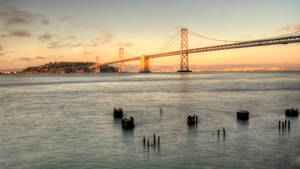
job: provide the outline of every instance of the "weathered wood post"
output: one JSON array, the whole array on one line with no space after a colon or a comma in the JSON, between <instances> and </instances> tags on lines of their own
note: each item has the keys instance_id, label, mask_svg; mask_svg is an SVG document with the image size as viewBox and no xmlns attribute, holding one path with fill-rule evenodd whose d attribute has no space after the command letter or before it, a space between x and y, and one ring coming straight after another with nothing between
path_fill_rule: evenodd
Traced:
<instances>
[{"instance_id":1,"label":"weathered wood post","mask_svg":"<svg viewBox=\"0 0 300 169\"><path fill-rule=\"evenodd\" d=\"M149 146L149 137L147 140L147 146L149 149L150 144Z\"/></svg>"},{"instance_id":2,"label":"weathered wood post","mask_svg":"<svg viewBox=\"0 0 300 169\"><path fill-rule=\"evenodd\" d=\"M218 139L219 138L220 134L219 128L217 131L218 135Z\"/></svg>"},{"instance_id":3,"label":"weathered wood post","mask_svg":"<svg viewBox=\"0 0 300 169\"><path fill-rule=\"evenodd\" d=\"M223 129L223 136L225 137L226 136L225 129L224 127Z\"/></svg>"},{"instance_id":4,"label":"weathered wood post","mask_svg":"<svg viewBox=\"0 0 300 169\"><path fill-rule=\"evenodd\" d=\"M155 147L156 144L156 137L154 132L153 137L154 142L153 143Z\"/></svg>"},{"instance_id":5,"label":"weathered wood post","mask_svg":"<svg viewBox=\"0 0 300 169\"><path fill-rule=\"evenodd\" d=\"M279 131L281 127L281 121L279 121Z\"/></svg>"},{"instance_id":6,"label":"weathered wood post","mask_svg":"<svg viewBox=\"0 0 300 169\"><path fill-rule=\"evenodd\" d=\"M143 145L144 147L146 143L145 136L143 136Z\"/></svg>"},{"instance_id":7,"label":"weathered wood post","mask_svg":"<svg viewBox=\"0 0 300 169\"><path fill-rule=\"evenodd\" d=\"M288 120L288 129L290 129L290 120Z\"/></svg>"},{"instance_id":8,"label":"weathered wood post","mask_svg":"<svg viewBox=\"0 0 300 169\"><path fill-rule=\"evenodd\" d=\"M160 136L158 136L158 146L160 146Z\"/></svg>"},{"instance_id":9,"label":"weathered wood post","mask_svg":"<svg viewBox=\"0 0 300 169\"><path fill-rule=\"evenodd\" d=\"M287 120L285 120L284 125L285 130L287 125Z\"/></svg>"}]
</instances>

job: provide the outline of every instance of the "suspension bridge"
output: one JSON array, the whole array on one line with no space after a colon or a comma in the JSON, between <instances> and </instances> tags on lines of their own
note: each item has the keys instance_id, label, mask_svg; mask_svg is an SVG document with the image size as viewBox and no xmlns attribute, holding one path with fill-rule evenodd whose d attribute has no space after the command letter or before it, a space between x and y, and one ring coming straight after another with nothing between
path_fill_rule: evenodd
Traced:
<instances>
[{"instance_id":1,"label":"suspension bridge","mask_svg":"<svg viewBox=\"0 0 300 169\"><path fill-rule=\"evenodd\" d=\"M300 31L295 32L275 37L255 40L245 41L234 41L222 40L208 37L192 32L190 34L206 39L211 40L228 43L226 44L216 45L189 49L188 38L189 32L187 28L182 28L180 32L166 44L167 45L175 39L180 39L180 50L173 51L153 54L138 56L136 57L124 58L124 48L119 48L119 59L103 63L99 63L99 58L97 58L95 65L99 73L100 71L100 66L104 65L119 64L119 72L125 72L124 65L125 62L135 61L140 60L140 72L151 72L150 67L149 60L151 59L176 55L180 55L180 66L178 72L191 72L189 65L189 54L192 53L207 52L212 51L232 49L253 47L273 45L277 45L293 43L300 43Z\"/></svg>"}]
</instances>

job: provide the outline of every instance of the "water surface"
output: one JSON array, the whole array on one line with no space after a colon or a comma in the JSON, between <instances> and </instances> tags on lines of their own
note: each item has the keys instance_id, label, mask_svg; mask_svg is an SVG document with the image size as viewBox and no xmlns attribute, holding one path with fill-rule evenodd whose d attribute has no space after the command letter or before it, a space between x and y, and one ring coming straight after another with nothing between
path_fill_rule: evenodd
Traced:
<instances>
[{"instance_id":1,"label":"water surface","mask_svg":"<svg viewBox=\"0 0 300 169\"><path fill-rule=\"evenodd\" d=\"M285 120L284 111L287 107L300 107L300 72L225 72L213 73L162 73L140 74L133 73L113 74L79 74L57 75L22 75L0 76L0 169L60 169L69 168L82 169L105 168L245 168L276 168L280 169L300 167L300 123L298 118L291 119L291 130L278 131L278 120ZM112 114L113 107L123 107L126 116L134 116L136 125L133 131L121 130L120 120L114 120ZM142 142L143 136L149 137L152 144L152 136L154 132L161 137L160 147L144 148ZM236 120L236 110L245 109L250 111L250 122L240 122ZM200 121L197 127L191 128L186 125L186 117L190 114L198 114ZM217 128L225 128L227 134L218 138L217 133ZM161 117L160 108L164 109Z\"/></svg>"}]
</instances>

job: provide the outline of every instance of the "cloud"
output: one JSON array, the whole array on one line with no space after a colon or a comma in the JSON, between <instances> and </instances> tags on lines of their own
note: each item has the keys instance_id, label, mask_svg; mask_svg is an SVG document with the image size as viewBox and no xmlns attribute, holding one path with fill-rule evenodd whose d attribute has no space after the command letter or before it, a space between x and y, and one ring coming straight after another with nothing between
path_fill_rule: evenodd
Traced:
<instances>
[{"instance_id":1,"label":"cloud","mask_svg":"<svg viewBox=\"0 0 300 169\"><path fill-rule=\"evenodd\" d=\"M46 57L40 56L36 56L35 59L41 60L48 59Z\"/></svg>"},{"instance_id":2,"label":"cloud","mask_svg":"<svg viewBox=\"0 0 300 169\"><path fill-rule=\"evenodd\" d=\"M47 18L42 14L34 12L22 10L15 8L11 7L4 10L6 11L0 12L0 19L3 20L7 27L8 26L15 26L20 25L22 26L27 25L31 25L37 22L45 25L45 24L49 24L49 22Z\"/></svg>"},{"instance_id":3,"label":"cloud","mask_svg":"<svg viewBox=\"0 0 300 169\"><path fill-rule=\"evenodd\" d=\"M104 29L106 30L102 30L101 34L101 38L103 43L107 43L111 42L112 38L113 38L113 34L112 33L109 29Z\"/></svg>"},{"instance_id":4,"label":"cloud","mask_svg":"<svg viewBox=\"0 0 300 169\"><path fill-rule=\"evenodd\" d=\"M63 39L68 40L72 40L77 39L77 37L73 35L66 37Z\"/></svg>"},{"instance_id":5,"label":"cloud","mask_svg":"<svg viewBox=\"0 0 300 169\"><path fill-rule=\"evenodd\" d=\"M32 58L26 57L22 57L18 60L22 61L29 62L33 61L32 60Z\"/></svg>"},{"instance_id":6,"label":"cloud","mask_svg":"<svg viewBox=\"0 0 300 169\"><path fill-rule=\"evenodd\" d=\"M46 25L50 24L49 19L48 21L45 17L41 22L42 24Z\"/></svg>"},{"instance_id":7,"label":"cloud","mask_svg":"<svg viewBox=\"0 0 300 169\"><path fill-rule=\"evenodd\" d=\"M9 36L6 34L0 34L0 39L4 39L5 38Z\"/></svg>"},{"instance_id":8,"label":"cloud","mask_svg":"<svg viewBox=\"0 0 300 169\"><path fill-rule=\"evenodd\" d=\"M58 19L63 22L67 22L73 20L73 17L69 16L63 16Z\"/></svg>"},{"instance_id":9,"label":"cloud","mask_svg":"<svg viewBox=\"0 0 300 169\"><path fill-rule=\"evenodd\" d=\"M31 35L31 33L29 31L25 30L15 30L10 32L10 36L19 37L30 37Z\"/></svg>"},{"instance_id":10,"label":"cloud","mask_svg":"<svg viewBox=\"0 0 300 169\"><path fill-rule=\"evenodd\" d=\"M18 24L22 24L26 25L30 23L27 19L21 17L15 16L11 17L7 19L7 24L11 25Z\"/></svg>"},{"instance_id":11,"label":"cloud","mask_svg":"<svg viewBox=\"0 0 300 169\"><path fill-rule=\"evenodd\" d=\"M125 47L129 47L133 45L133 43L129 42L123 42L125 43L120 42L115 44L116 46Z\"/></svg>"},{"instance_id":12,"label":"cloud","mask_svg":"<svg viewBox=\"0 0 300 169\"><path fill-rule=\"evenodd\" d=\"M85 46L83 44L79 43L75 44L69 46L71 47L80 47Z\"/></svg>"},{"instance_id":13,"label":"cloud","mask_svg":"<svg viewBox=\"0 0 300 169\"><path fill-rule=\"evenodd\" d=\"M53 35L48 33L44 33L44 34L39 36L38 39L41 41L47 41L52 39L53 37Z\"/></svg>"},{"instance_id":14,"label":"cloud","mask_svg":"<svg viewBox=\"0 0 300 169\"><path fill-rule=\"evenodd\" d=\"M88 51L84 51L83 54L86 55L90 55L94 53L89 51Z\"/></svg>"},{"instance_id":15,"label":"cloud","mask_svg":"<svg viewBox=\"0 0 300 169\"><path fill-rule=\"evenodd\" d=\"M280 28L279 27L279 31L288 31L292 32L295 31L300 31L300 24L289 24L291 25L284 26Z\"/></svg>"},{"instance_id":16,"label":"cloud","mask_svg":"<svg viewBox=\"0 0 300 169\"><path fill-rule=\"evenodd\" d=\"M48 46L47 47L51 49L60 48L64 47L67 45L60 43L62 42L56 41L55 41L48 43Z\"/></svg>"}]
</instances>

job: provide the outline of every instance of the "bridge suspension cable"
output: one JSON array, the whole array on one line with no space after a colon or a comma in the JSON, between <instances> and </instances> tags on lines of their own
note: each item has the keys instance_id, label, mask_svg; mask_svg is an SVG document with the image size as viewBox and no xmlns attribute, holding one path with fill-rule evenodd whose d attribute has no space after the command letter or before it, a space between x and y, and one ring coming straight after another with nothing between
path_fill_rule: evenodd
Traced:
<instances>
[{"instance_id":1,"label":"bridge suspension cable","mask_svg":"<svg viewBox=\"0 0 300 169\"><path fill-rule=\"evenodd\" d=\"M298 35L299 36L300 35L300 31L294 31L296 32L292 32L284 34L277 36L271 38L278 38L290 36L297 36Z\"/></svg>"},{"instance_id":2,"label":"bridge suspension cable","mask_svg":"<svg viewBox=\"0 0 300 169\"><path fill-rule=\"evenodd\" d=\"M195 36L196 37L203 39L205 39L215 41L230 43L235 43L249 41L253 41L253 40L237 41L228 40L218 39L202 35L189 30L189 32L190 34ZM295 35L293 36L300 35L300 31L296 31L294 32L288 33L277 36L275 36L268 38L264 38L267 39L278 38L290 36Z\"/></svg>"},{"instance_id":3,"label":"bridge suspension cable","mask_svg":"<svg viewBox=\"0 0 300 169\"><path fill-rule=\"evenodd\" d=\"M180 37L179 34L180 36L180 31L178 31L174 36L161 47L157 50L159 51L167 49L175 43Z\"/></svg>"},{"instance_id":4,"label":"bridge suspension cable","mask_svg":"<svg viewBox=\"0 0 300 169\"><path fill-rule=\"evenodd\" d=\"M195 36L196 37L203 39L212 40L212 41L225 42L229 43L230 41L231 43L234 42L232 43L241 42L243 41L236 41L228 40L218 39L202 35L189 30L189 32L190 34Z\"/></svg>"}]
</instances>

